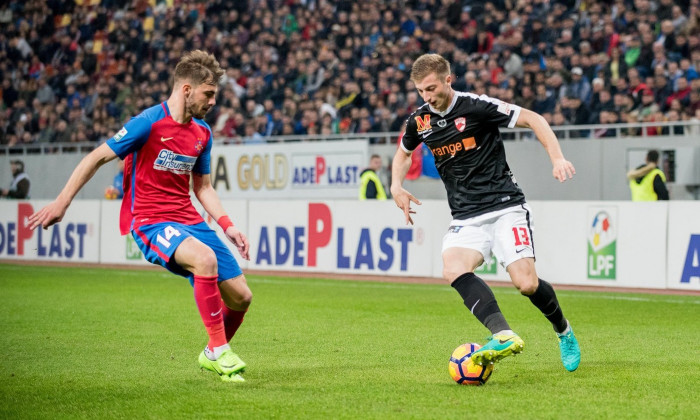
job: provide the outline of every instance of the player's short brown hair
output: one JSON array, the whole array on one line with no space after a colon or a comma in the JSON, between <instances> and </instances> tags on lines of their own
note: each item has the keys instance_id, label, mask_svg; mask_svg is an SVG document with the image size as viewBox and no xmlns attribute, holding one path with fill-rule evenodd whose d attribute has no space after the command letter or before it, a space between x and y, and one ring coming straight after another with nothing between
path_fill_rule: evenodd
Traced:
<instances>
[{"instance_id":1,"label":"player's short brown hair","mask_svg":"<svg viewBox=\"0 0 700 420\"><path fill-rule=\"evenodd\" d=\"M423 54L414 61L412 68L410 78L413 82L419 82L432 73L434 73L441 79L450 74L450 63L445 58L438 54Z\"/></svg>"},{"instance_id":2,"label":"player's short brown hair","mask_svg":"<svg viewBox=\"0 0 700 420\"><path fill-rule=\"evenodd\" d=\"M182 80L186 80L197 86L204 83L213 85L217 85L224 73L215 57L211 54L201 50L194 50L184 54L176 66L173 78L174 82Z\"/></svg>"}]
</instances>

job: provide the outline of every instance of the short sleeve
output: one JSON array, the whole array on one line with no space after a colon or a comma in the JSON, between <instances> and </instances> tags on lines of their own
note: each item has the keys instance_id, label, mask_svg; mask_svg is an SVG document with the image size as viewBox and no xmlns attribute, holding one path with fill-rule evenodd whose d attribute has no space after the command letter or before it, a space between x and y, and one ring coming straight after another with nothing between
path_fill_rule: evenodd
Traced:
<instances>
[{"instance_id":1,"label":"short sleeve","mask_svg":"<svg viewBox=\"0 0 700 420\"><path fill-rule=\"evenodd\" d=\"M478 115L479 120L486 123L496 124L500 127L506 127L511 128L515 127L521 111L521 107L485 95L480 95L474 100L472 109L470 110L472 114Z\"/></svg>"},{"instance_id":2,"label":"short sleeve","mask_svg":"<svg viewBox=\"0 0 700 420\"><path fill-rule=\"evenodd\" d=\"M135 151L139 150L147 142L152 126L152 122L142 114L127 122L114 136L107 141L107 145L122 159Z\"/></svg>"},{"instance_id":3,"label":"short sleeve","mask_svg":"<svg viewBox=\"0 0 700 420\"><path fill-rule=\"evenodd\" d=\"M409 153L415 150L419 146L422 141L419 137L417 131L417 124L413 114L407 121L406 125L406 129L400 142L400 146L405 152Z\"/></svg>"}]
</instances>

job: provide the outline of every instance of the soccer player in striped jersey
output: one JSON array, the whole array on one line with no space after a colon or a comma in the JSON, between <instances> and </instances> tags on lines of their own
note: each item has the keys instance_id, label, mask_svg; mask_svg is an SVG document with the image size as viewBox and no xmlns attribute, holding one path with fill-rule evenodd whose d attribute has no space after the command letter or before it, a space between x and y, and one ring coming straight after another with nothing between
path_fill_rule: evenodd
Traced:
<instances>
[{"instance_id":1,"label":"soccer player in striped jersey","mask_svg":"<svg viewBox=\"0 0 700 420\"><path fill-rule=\"evenodd\" d=\"M125 160L124 189L120 218L121 234L131 234L149 262L160 265L174 273L188 278L193 287L195 300L209 338L208 344L199 356L200 366L218 374L223 381L244 382L241 374L247 365L231 349L229 342L242 322L252 298L246 279L231 252L195 209L190 198L190 180L195 195L209 215L216 221L244 259L249 260L249 244L245 235L232 223L211 183L210 174L210 154L213 138L212 130L202 119L209 109L214 106L219 81L223 72L214 56L200 49L184 54L175 68L172 93L167 101L147 109L132 119L113 137L90 153L79 164L56 199L29 218L31 229L41 226L45 229L61 220L74 197L102 165L118 157Z\"/></svg>"},{"instance_id":2,"label":"soccer player in striped jersey","mask_svg":"<svg viewBox=\"0 0 700 420\"><path fill-rule=\"evenodd\" d=\"M412 223L411 203L421 203L401 186L411 162L411 153L423 142L431 149L439 173L445 185L453 218L442 244L443 275L462 297L465 305L492 334L491 340L471 356L476 364L492 363L523 350L524 342L510 327L503 315L490 288L474 271L493 254L506 269L515 287L533 303L552 324L559 339L561 361L567 370L574 371L580 363L580 348L569 323L564 316L552 285L537 277L531 211L507 163L499 127L530 127L548 153L553 166L553 177L562 182L574 175L574 166L564 158L555 134L543 117L529 110L486 96L454 91L451 86L452 78L449 62L438 54L425 54L416 59L412 67L411 78L425 103L408 118L406 130L393 162L391 192L398 207L403 210L407 223Z\"/></svg>"}]
</instances>

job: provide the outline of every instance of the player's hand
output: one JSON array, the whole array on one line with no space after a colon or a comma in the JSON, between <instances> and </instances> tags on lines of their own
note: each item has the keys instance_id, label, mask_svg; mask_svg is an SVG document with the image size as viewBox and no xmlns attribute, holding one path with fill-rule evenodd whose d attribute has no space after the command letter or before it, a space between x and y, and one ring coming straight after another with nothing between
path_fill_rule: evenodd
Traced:
<instances>
[{"instance_id":1,"label":"player's hand","mask_svg":"<svg viewBox=\"0 0 700 420\"><path fill-rule=\"evenodd\" d=\"M28 217L30 229L34 229L39 226L43 227L45 229L61 221L64 216L68 206L61 203L56 200L41 209L37 212Z\"/></svg>"},{"instance_id":2,"label":"player's hand","mask_svg":"<svg viewBox=\"0 0 700 420\"><path fill-rule=\"evenodd\" d=\"M225 233L228 238L237 248L241 256L246 260L250 260L249 251L249 243L247 237L234 226L229 226Z\"/></svg>"},{"instance_id":3,"label":"player's hand","mask_svg":"<svg viewBox=\"0 0 700 420\"><path fill-rule=\"evenodd\" d=\"M572 163L564 159L559 159L553 163L553 174L554 178L562 182L566 181L567 179L571 179L576 172L574 167Z\"/></svg>"},{"instance_id":4,"label":"player's hand","mask_svg":"<svg viewBox=\"0 0 700 420\"><path fill-rule=\"evenodd\" d=\"M413 202L420 206L421 202L417 199L409 192L401 187L396 189L392 189L392 195L395 202L398 207L404 212L406 223L413 225L413 221L410 215L417 213L411 209L411 202Z\"/></svg>"}]
</instances>

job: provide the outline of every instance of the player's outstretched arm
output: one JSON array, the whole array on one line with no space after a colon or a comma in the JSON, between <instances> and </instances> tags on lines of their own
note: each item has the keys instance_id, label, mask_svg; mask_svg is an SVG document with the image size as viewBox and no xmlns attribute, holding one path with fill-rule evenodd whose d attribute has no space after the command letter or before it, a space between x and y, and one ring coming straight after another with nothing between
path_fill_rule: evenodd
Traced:
<instances>
[{"instance_id":1,"label":"player's outstretched arm","mask_svg":"<svg viewBox=\"0 0 700 420\"><path fill-rule=\"evenodd\" d=\"M519 127L531 128L548 153L553 166L553 177L562 182L571 179L575 173L575 169L572 163L565 159L556 136L547 122L541 115L524 108L521 111L516 124Z\"/></svg>"},{"instance_id":2,"label":"player's outstretched arm","mask_svg":"<svg viewBox=\"0 0 700 420\"><path fill-rule=\"evenodd\" d=\"M86 156L81 161L75 169L61 192L54 201L29 217L30 229L34 229L40 225L45 229L52 225L61 221L67 209L75 196L78 192L94 175L101 166L117 157L114 151L105 143L101 145Z\"/></svg>"},{"instance_id":3,"label":"player's outstretched arm","mask_svg":"<svg viewBox=\"0 0 700 420\"><path fill-rule=\"evenodd\" d=\"M402 184L411 165L411 155L399 147L394 157L392 164L392 181L391 190L392 196L397 206L404 212L405 218L407 224L413 224L411 214L415 214L415 211L410 208L412 202L413 202L420 206L421 202L417 199L409 192L403 188Z\"/></svg>"},{"instance_id":4,"label":"player's outstretched arm","mask_svg":"<svg viewBox=\"0 0 700 420\"><path fill-rule=\"evenodd\" d=\"M216 192L211 183L211 179L209 174L201 174L193 173L193 191L207 213L218 222L231 242L236 246L241 256L246 260L250 260L249 251L250 246L246 236L236 228L227 215Z\"/></svg>"}]
</instances>

